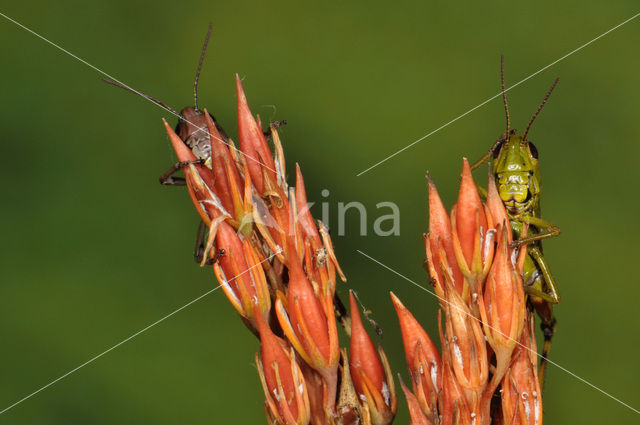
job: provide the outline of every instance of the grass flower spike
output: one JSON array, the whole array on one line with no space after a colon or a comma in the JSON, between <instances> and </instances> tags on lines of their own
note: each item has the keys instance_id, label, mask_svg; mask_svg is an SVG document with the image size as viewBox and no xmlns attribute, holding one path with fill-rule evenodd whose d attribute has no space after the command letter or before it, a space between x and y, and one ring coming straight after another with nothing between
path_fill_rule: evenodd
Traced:
<instances>
[{"instance_id":1,"label":"grass flower spike","mask_svg":"<svg viewBox=\"0 0 640 425\"><path fill-rule=\"evenodd\" d=\"M384 350L377 348L364 327L354 295L350 293L350 319L336 292L336 279L347 280L338 263L327 227L312 216L301 168L295 165L295 187L287 183L285 158L276 123L264 131L260 119L252 114L240 79L236 76L239 151L206 110L193 113L202 127L179 125L177 133L165 122L166 129L177 156L191 200L207 232L199 236L200 265L211 265L224 293L247 327L260 339L260 353L255 359L265 396L265 413L270 425L390 425L397 411L395 385ZM427 270L440 306L438 317L440 351L406 306L391 292L391 299L398 317L409 374L409 386L400 383L407 401L412 425L541 425L542 403L535 353L534 316L527 307L522 277L527 245L514 243L509 218L492 177L490 177L484 204L465 158L463 164L457 203L447 211L430 176L428 183L429 198L428 233L424 235ZM350 338L349 351L340 346L336 314ZM521 236L526 236L528 228L524 223Z\"/></svg>"},{"instance_id":2,"label":"grass flower spike","mask_svg":"<svg viewBox=\"0 0 640 425\"><path fill-rule=\"evenodd\" d=\"M334 305L336 276L345 279L334 252L327 228L312 218L300 167L296 165L295 188L287 185L284 155L276 124L270 124L268 132L263 132L259 118L252 115L241 81L236 77L239 151L206 111L194 113L202 127L181 125L177 134L165 121L166 129L179 161L190 197L208 233L203 240L201 265L212 264L215 275L225 294L246 325L261 339L260 357L256 359L265 395L267 418L273 424L339 424L349 411L362 423L389 424L395 412L395 396L390 378L381 378L366 366L356 366L353 385L345 351L343 355L342 378L339 370L341 355ZM354 361L359 365L370 355L356 349ZM377 360L386 366L384 354L374 352ZM196 156L194 145L211 157ZM364 338L361 328L355 333L355 338ZM342 317L343 323L349 329L349 319ZM189 138L198 134L197 143ZM390 375L387 365L382 371Z\"/></svg>"},{"instance_id":3,"label":"grass flower spike","mask_svg":"<svg viewBox=\"0 0 640 425\"><path fill-rule=\"evenodd\" d=\"M453 425L540 424L542 403L537 376L532 312L528 311L521 277L527 246L514 246L508 217L491 176L489 180L486 205L482 203L468 163L464 159L458 200L448 215L433 182L429 177L429 232L425 237L426 260L431 282L438 296L441 309L439 313L441 354L435 347L426 333L396 297L392 297L400 322L412 386L411 390L403 386L413 424ZM495 398L500 397L500 407L496 407Z\"/></svg>"}]
</instances>

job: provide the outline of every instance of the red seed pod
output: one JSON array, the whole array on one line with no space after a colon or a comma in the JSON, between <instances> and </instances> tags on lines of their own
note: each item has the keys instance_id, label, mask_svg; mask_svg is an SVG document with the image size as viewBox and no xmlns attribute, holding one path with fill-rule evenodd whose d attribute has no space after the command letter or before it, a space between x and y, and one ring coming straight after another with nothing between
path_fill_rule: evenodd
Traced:
<instances>
[{"instance_id":1,"label":"red seed pod","mask_svg":"<svg viewBox=\"0 0 640 425\"><path fill-rule=\"evenodd\" d=\"M373 425L387 425L392 422L396 412L397 404L394 385L389 366L383 351L379 355L362 322L354 295L350 291L351 332L350 345L350 362L351 378L362 403L368 405Z\"/></svg>"},{"instance_id":2,"label":"red seed pod","mask_svg":"<svg viewBox=\"0 0 640 425\"><path fill-rule=\"evenodd\" d=\"M452 236L452 228L449 216L440 198L435 185L433 181L429 178L429 215L428 224L429 232L424 243L428 243L427 250L427 256L431 258L430 263L433 265L431 278L435 280L434 285L439 296L443 293L442 287L444 286L445 273L450 275L449 277L452 281L457 291L461 294L466 290L467 294L462 295L466 298L468 297L468 288L465 287L463 275L458 265L455 253Z\"/></svg>"},{"instance_id":3,"label":"red seed pod","mask_svg":"<svg viewBox=\"0 0 640 425\"><path fill-rule=\"evenodd\" d=\"M326 292L316 294L313 287L296 258L291 258L289 264L289 283L286 295L280 293L276 302L276 311L279 322L286 336L301 357L323 377L326 387L326 406L331 412L334 408L334 402L337 389L337 367L340 354L336 322L333 307L333 295ZM295 252L295 248L290 247L290 252Z\"/></svg>"},{"instance_id":4,"label":"red seed pod","mask_svg":"<svg viewBox=\"0 0 640 425\"><path fill-rule=\"evenodd\" d=\"M406 387L400 375L398 376L401 386L406 398L410 416L411 421L409 425L433 425L433 423L423 412L421 408L418 400L414 394Z\"/></svg>"},{"instance_id":5,"label":"red seed pod","mask_svg":"<svg viewBox=\"0 0 640 425\"><path fill-rule=\"evenodd\" d=\"M391 292L391 297L399 320L407 364L411 378L413 392L416 396L425 415L430 418L437 410L437 397L442 385L442 363L440 354L430 338L414 317L395 295Z\"/></svg>"},{"instance_id":6,"label":"red seed pod","mask_svg":"<svg viewBox=\"0 0 640 425\"><path fill-rule=\"evenodd\" d=\"M247 319L254 329L257 327L254 312L258 311L268 321L271 304L269 288L259 256L254 247L248 239L238 235L234 229L226 222L221 222L215 235L215 244L219 252L224 252L213 266L215 275L227 297L234 307L243 318Z\"/></svg>"},{"instance_id":7,"label":"red seed pod","mask_svg":"<svg viewBox=\"0 0 640 425\"><path fill-rule=\"evenodd\" d=\"M457 234L460 246L465 262L469 269L473 269L472 265L477 261L480 261L480 249L482 245L481 236L487 232L487 218L477 190L476 185L471 174L471 170L466 157L463 161L463 168L459 192L458 201L456 205L457 216L456 225L452 228Z\"/></svg>"},{"instance_id":8,"label":"red seed pod","mask_svg":"<svg viewBox=\"0 0 640 425\"><path fill-rule=\"evenodd\" d=\"M484 403L486 410L484 416L488 416L491 397L507 370L515 347L521 335L524 324L526 310L522 279L511 259L512 253L509 248L508 235L511 231L507 223L503 223L498 230L498 244L492 265L486 280L483 292L478 301L479 308L485 335L488 342L495 354L496 364L491 380L485 391L484 398Z\"/></svg>"},{"instance_id":9,"label":"red seed pod","mask_svg":"<svg viewBox=\"0 0 640 425\"><path fill-rule=\"evenodd\" d=\"M532 313L528 313L526 322L519 345L515 349L512 361L501 384L502 390L502 414L504 423L518 425L542 425L542 396L538 376L534 322L534 317Z\"/></svg>"},{"instance_id":10,"label":"red seed pod","mask_svg":"<svg viewBox=\"0 0 640 425\"><path fill-rule=\"evenodd\" d=\"M463 161L463 168L457 205L452 208L451 215L453 245L459 267L467 280L472 299L477 293L489 270L493 254L495 232L491 215L485 211L485 207L482 203L466 157ZM477 309L473 308L473 312L477 317Z\"/></svg>"},{"instance_id":11,"label":"red seed pod","mask_svg":"<svg viewBox=\"0 0 640 425\"><path fill-rule=\"evenodd\" d=\"M305 269L310 278L328 289L333 294L335 290L335 276L337 271L343 281L347 281L336 258L331 241L323 224L319 221L320 231L318 230L311 214L307 199L303 176L298 164L296 164L296 181L295 194L296 216L301 232L302 239L308 247L309 252L305 256Z\"/></svg>"},{"instance_id":12,"label":"red seed pod","mask_svg":"<svg viewBox=\"0 0 640 425\"><path fill-rule=\"evenodd\" d=\"M266 188L265 175L274 182L277 182L276 175L275 163L263 132L250 110L242 84L238 75L236 73L236 86L238 102L238 123L239 147L245 156L252 180L259 195L263 196Z\"/></svg>"},{"instance_id":13,"label":"red seed pod","mask_svg":"<svg viewBox=\"0 0 640 425\"><path fill-rule=\"evenodd\" d=\"M307 425L310 417L310 409L306 385L301 371L296 361L296 357L292 347L284 340L278 337L273 333L264 319L256 311L257 325L261 341L260 358L256 355L256 361L266 400L266 409L268 417L276 419L278 423L289 425Z\"/></svg>"}]
</instances>

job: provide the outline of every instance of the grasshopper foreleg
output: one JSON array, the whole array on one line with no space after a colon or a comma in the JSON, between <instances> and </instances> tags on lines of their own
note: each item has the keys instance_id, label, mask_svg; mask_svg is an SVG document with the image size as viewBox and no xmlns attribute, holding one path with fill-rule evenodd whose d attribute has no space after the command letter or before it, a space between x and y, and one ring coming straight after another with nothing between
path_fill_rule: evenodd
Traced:
<instances>
[{"instance_id":1,"label":"grasshopper foreleg","mask_svg":"<svg viewBox=\"0 0 640 425\"><path fill-rule=\"evenodd\" d=\"M536 217L525 216L518 219L523 223L527 223L540 229L540 231L530 236L527 236L511 242L510 247L513 249L532 242L555 237L559 236L561 233L561 229L557 226L543 219Z\"/></svg>"},{"instance_id":2,"label":"grasshopper foreleg","mask_svg":"<svg viewBox=\"0 0 640 425\"><path fill-rule=\"evenodd\" d=\"M182 169L182 168L191 164L202 164L205 162L201 159L198 160L179 162L175 164L159 177L159 181L161 185L176 186L182 186L186 185L185 177L176 177L172 175L177 172Z\"/></svg>"}]
</instances>

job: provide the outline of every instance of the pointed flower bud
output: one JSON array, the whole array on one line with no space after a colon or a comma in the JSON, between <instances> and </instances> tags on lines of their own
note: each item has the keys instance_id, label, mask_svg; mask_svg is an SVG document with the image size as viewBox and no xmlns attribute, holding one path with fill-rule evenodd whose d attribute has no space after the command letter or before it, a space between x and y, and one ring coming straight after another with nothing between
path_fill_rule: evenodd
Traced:
<instances>
[{"instance_id":1,"label":"pointed flower bud","mask_svg":"<svg viewBox=\"0 0 640 425\"><path fill-rule=\"evenodd\" d=\"M304 378L307 387L307 391L310 405L310 422L313 424L323 424L327 422L327 412L325 408L325 388L326 386L321 375L298 357L298 362Z\"/></svg>"},{"instance_id":2,"label":"pointed flower bud","mask_svg":"<svg viewBox=\"0 0 640 425\"><path fill-rule=\"evenodd\" d=\"M339 346L336 323L333 308L333 296L328 293L316 293L296 258L291 258L289 272L289 284L286 297L280 293L276 305L276 311L279 322L287 338L303 359L321 375L325 382L326 388L326 407L332 412L337 389L337 368L339 357Z\"/></svg>"},{"instance_id":3,"label":"pointed flower bud","mask_svg":"<svg viewBox=\"0 0 640 425\"><path fill-rule=\"evenodd\" d=\"M458 265L455 253L452 236L452 228L449 216L440 198L433 181L429 178L429 218L428 222L429 232L426 239L427 257L430 267L431 278L435 280L434 285L439 296L443 293L442 288L444 284L445 274L449 275L457 291L462 295L464 290L466 292L465 299L468 295L468 287L464 286L463 275Z\"/></svg>"},{"instance_id":4,"label":"pointed flower bud","mask_svg":"<svg viewBox=\"0 0 640 425\"><path fill-rule=\"evenodd\" d=\"M247 238L241 238L227 222L221 222L214 236L218 252L223 253L214 265L214 272L225 294L234 307L243 318L247 319L254 329L257 327L254 312L258 311L263 318L268 318L271 305L271 301L268 284L258 254L253 246Z\"/></svg>"},{"instance_id":5,"label":"pointed flower bud","mask_svg":"<svg viewBox=\"0 0 640 425\"><path fill-rule=\"evenodd\" d=\"M355 388L352 377L349 358L345 349L341 349L342 366L340 390L336 407L336 414L337 424L342 425L372 425L369 407L366 403L361 403L360 397ZM325 422L317 422L320 424Z\"/></svg>"},{"instance_id":6,"label":"pointed flower bud","mask_svg":"<svg viewBox=\"0 0 640 425\"><path fill-rule=\"evenodd\" d=\"M489 373L489 363L484 336L481 325L468 306L449 282L446 288L447 303L445 303L445 330L443 342L443 355L446 354L452 374L456 381L463 390L466 397L466 405L469 410L470 414L480 415L482 394L487 384Z\"/></svg>"},{"instance_id":7,"label":"pointed flower bud","mask_svg":"<svg viewBox=\"0 0 640 425\"><path fill-rule=\"evenodd\" d=\"M401 387L405 395L407 403L410 416L410 425L433 425L433 422L428 419L421 409L420 404L418 400L414 394L407 388L403 381L401 376L398 375Z\"/></svg>"},{"instance_id":8,"label":"pointed flower bud","mask_svg":"<svg viewBox=\"0 0 640 425\"><path fill-rule=\"evenodd\" d=\"M538 377L535 335L534 326L534 318L532 313L528 313L526 322L519 345L514 352L513 359L502 382L502 408L504 423L518 425L542 425L542 395Z\"/></svg>"},{"instance_id":9,"label":"pointed flower bud","mask_svg":"<svg viewBox=\"0 0 640 425\"><path fill-rule=\"evenodd\" d=\"M354 295L350 292L351 331L350 348L350 364L352 380L363 404L367 405L370 412L373 425L387 425L391 423L395 415L397 404L394 385L387 360L382 348L379 355L362 322Z\"/></svg>"},{"instance_id":10,"label":"pointed flower bud","mask_svg":"<svg viewBox=\"0 0 640 425\"><path fill-rule=\"evenodd\" d=\"M511 232L508 222L503 222L498 229L498 244L491 269L487 277L483 293L479 300L479 306L485 335L496 356L496 367L491 380L485 392L486 409L489 409L490 399L497 386L502 379L511 360L511 356L523 329L526 310L522 278L511 258L511 251L508 246L508 236Z\"/></svg>"},{"instance_id":11,"label":"pointed flower bud","mask_svg":"<svg viewBox=\"0 0 640 425\"><path fill-rule=\"evenodd\" d=\"M321 236L311 214L309 205L307 199L304 181L299 165L296 163L296 185L295 190L296 220L299 224L301 231L301 237L304 244L309 246L309 254L306 259L306 271L310 278L320 283L324 287L325 285L332 294L335 290L336 270L339 273L343 281L346 280L338 263L328 233L324 232ZM319 229L322 233L323 228Z\"/></svg>"},{"instance_id":12,"label":"pointed flower bud","mask_svg":"<svg viewBox=\"0 0 640 425\"><path fill-rule=\"evenodd\" d=\"M473 179L468 161L464 157L458 200L456 207L459 212L459 218L454 229L458 235L458 240L465 260L467 265L473 264L477 253L478 236L487 231L487 218L477 190L476 185Z\"/></svg>"},{"instance_id":13,"label":"pointed flower bud","mask_svg":"<svg viewBox=\"0 0 640 425\"><path fill-rule=\"evenodd\" d=\"M309 423L310 411L306 385L299 366L298 366L293 348L284 340L278 337L273 333L264 319L256 312L258 330L261 342L260 357L256 354L256 362L264 392L267 416L274 423L290 425L305 425Z\"/></svg>"},{"instance_id":14,"label":"pointed flower bud","mask_svg":"<svg viewBox=\"0 0 640 425\"><path fill-rule=\"evenodd\" d=\"M437 349L428 335L409 311L392 292L391 297L399 320L407 363L409 370L413 391L418 400L423 411L427 417L431 417L437 410L437 396L440 390L442 383L441 357Z\"/></svg>"},{"instance_id":15,"label":"pointed flower bud","mask_svg":"<svg viewBox=\"0 0 640 425\"><path fill-rule=\"evenodd\" d=\"M238 75L236 73L236 86L238 101L238 115L239 145L241 150L245 156L252 180L259 195L263 196L265 189L264 175L268 176L273 182L276 182L275 165L272 155L262 129L257 123L250 110L242 84Z\"/></svg>"},{"instance_id":16,"label":"pointed flower bud","mask_svg":"<svg viewBox=\"0 0 640 425\"><path fill-rule=\"evenodd\" d=\"M450 364L448 354L444 354L443 359L442 381L441 404L441 425L484 424L484 422L476 420L477 414L469 407L465 391L457 380Z\"/></svg>"},{"instance_id":17,"label":"pointed flower bud","mask_svg":"<svg viewBox=\"0 0 640 425\"><path fill-rule=\"evenodd\" d=\"M451 215L453 244L459 267L469 283L472 294L477 292L479 284L483 281L490 267L493 255L494 239L495 230L488 230L492 227L491 216L485 213L485 208L481 202L476 185L473 179L468 161L464 158L463 163L463 168L458 200L457 204L452 208Z\"/></svg>"},{"instance_id":18,"label":"pointed flower bud","mask_svg":"<svg viewBox=\"0 0 640 425\"><path fill-rule=\"evenodd\" d=\"M522 279L512 260L511 250L508 245L508 236L511 232L508 223L503 223L498 231L498 244L492 266L489 272L480 304L482 317L489 343L496 352L504 348L510 353L520 336L524 324L525 304Z\"/></svg>"},{"instance_id":19,"label":"pointed flower bud","mask_svg":"<svg viewBox=\"0 0 640 425\"><path fill-rule=\"evenodd\" d=\"M243 218L248 212L249 205L245 206L243 200L243 188L244 180L241 175L230 151L229 143L225 143L214 122L207 110L205 108L204 115L210 137L211 149L211 162L210 166L214 177L214 191L219 198L226 211L228 211L237 222L242 222Z\"/></svg>"}]
</instances>

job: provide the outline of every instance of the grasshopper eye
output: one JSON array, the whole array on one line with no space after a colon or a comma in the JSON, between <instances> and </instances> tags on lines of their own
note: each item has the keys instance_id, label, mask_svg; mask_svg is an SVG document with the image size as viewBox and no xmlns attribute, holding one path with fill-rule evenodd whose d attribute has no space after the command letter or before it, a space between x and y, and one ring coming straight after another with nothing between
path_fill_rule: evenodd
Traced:
<instances>
[{"instance_id":1,"label":"grasshopper eye","mask_svg":"<svg viewBox=\"0 0 640 425\"><path fill-rule=\"evenodd\" d=\"M538 159L538 153L537 149L533 143L532 142L528 142L528 146L531 154L533 158Z\"/></svg>"},{"instance_id":2,"label":"grasshopper eye","mask_svg":"<svg viewBox=\"0 0 640 425\"><path fill-rule=\"evenodd\" d=\"M493 149L493 159L497 159L504 143L504 140L501 140Z\"/></svg>"}]
</instances>

